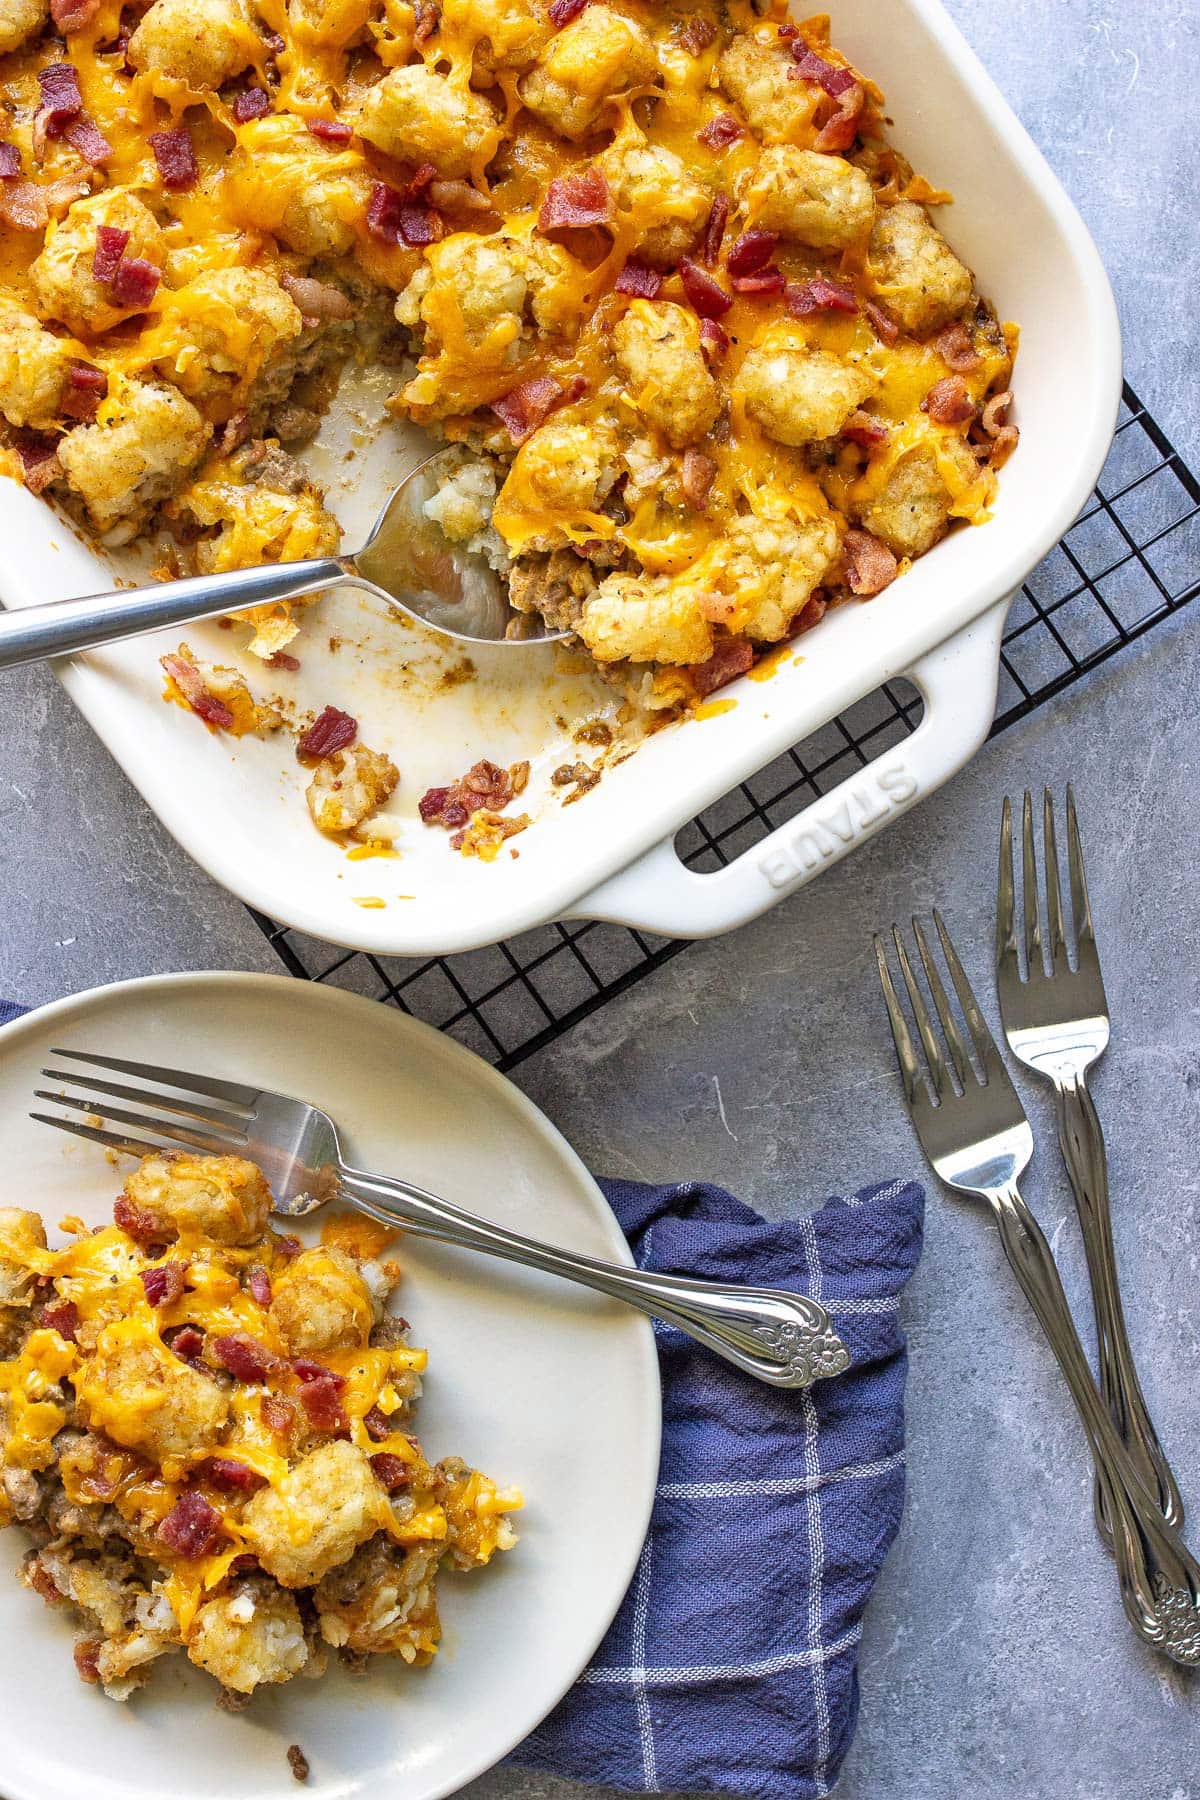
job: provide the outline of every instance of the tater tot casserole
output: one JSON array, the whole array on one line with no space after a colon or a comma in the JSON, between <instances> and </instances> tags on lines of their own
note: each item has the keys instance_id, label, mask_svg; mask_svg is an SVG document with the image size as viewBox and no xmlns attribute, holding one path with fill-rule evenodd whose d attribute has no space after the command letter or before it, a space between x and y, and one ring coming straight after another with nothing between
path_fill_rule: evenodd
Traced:
<instances>
[{"instance_id":1,"label":"tater tot casserole","mask_svg":"<svg viewBox=\"0 0 1200 1800\"><path fill-rule=\"evenodd\" d=\"M460 449L426 510L447 537L485 553L506 579L514 611L570 631L638 715L672 719L745 671L764 650L817 624L830 604L874 597L957 523L986 520L999 467L1016 443L1009 387L1015 341L929 214L948 202L887 143L881 91L831 45L825 15L794 23L775 0L152 0L0 0L0 396L6 472L54 499L106 546L153 537L167 572L214 571L335 552L341 529L302 460L351 358L393 370L392 412ZM365 835L400 780L394 763L333 726L310 741L310 812L319 830ZM202 664L183 645L167 663L169 693L218 731L275 730L280 715L233 671ZM297 602L248 614L251 652L276 668L294 666Z\"/></svg>"},{"instance_id":2,"label":"tater tot casserole","mask_svg":"<svg viewBox=\"0 0 1200 1800\"><path fill-rule=\"evenodd\" d=\"M222 1705L239 1708L259 1686L323 1673L331 1649L354 1668L375 1654L426 1665L439 1647L437 1581L441 1568L472 1570L517 1541L508 1515L522 1500L454 1456L430 1465L410 1427L427 1352L408 1346L406 1323L383 1306L401 1271L380 1256L386 1236L361 1219L333 1219L314 1248L268 1230L271 1194L258 1167L237 1157L146 1157L115 1203L113 1224L92 1231L67 1218L68 1246L51 1250L40 1216L13 1206L0 1210L0 1522L18 1525L34 1540L19 1573L29 1590L83 1622L74 1655L80 1677L119 1701L143 1684L155 1659L179 1650L220 1684Z\"/></svg>"}]
</instances>

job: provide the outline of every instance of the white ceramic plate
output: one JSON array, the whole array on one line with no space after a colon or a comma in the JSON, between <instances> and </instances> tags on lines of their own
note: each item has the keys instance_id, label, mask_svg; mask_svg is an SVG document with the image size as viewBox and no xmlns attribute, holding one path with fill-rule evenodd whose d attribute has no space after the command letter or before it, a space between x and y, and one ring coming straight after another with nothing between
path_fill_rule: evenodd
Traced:
<instances>
[{"instance_id":1,"label":"white ceramic plate","mask_svg":"<svg viewBox=\"0 0 1200 1800\"><path fill-rule=\"evenodd\" d=\"M425 1671L384 1663L355 1679L333 1666L325 1678L262 1691L241 1716L217 1710L214 1685L178 1655L157 1664L147 1688L120 1707L75 1678L70 1623L12 1580L25 1541L18 1529L0 1534L0 1777L7 1800L254 1800L298 1794L284 1751L298 1741L311 1761L307 1800L370 1794L393 1800L439 1800L485 1770L525 1736L561 1696L596 1648L630 1581L647 1526L657 1470L661 1405L652 1330L641 1316L551 1279L411 1239L398 1247L406 1272L398 1300L431 1360L417 1427L431 1456L458 1452L526 1493L519 1546L487 1569L441 1582L445 1644ZM514 1086L456 1043L378 1003L283 977L212 974L161 977L97 990L56 1003L0 1031L0 1108L6 1123L3 1201L38 1208L52 1228L69 1211L95 1223L108 1215L122 1176L101 1150L28 1121L29 1093L52 1045L67 1044L221 1074L307 1096L344 1122L352 1154L364 1165L398 1171L513 1228L628 1264L628 1248L598 1188L564 1139Z\"/></svg>"}]
</instances>

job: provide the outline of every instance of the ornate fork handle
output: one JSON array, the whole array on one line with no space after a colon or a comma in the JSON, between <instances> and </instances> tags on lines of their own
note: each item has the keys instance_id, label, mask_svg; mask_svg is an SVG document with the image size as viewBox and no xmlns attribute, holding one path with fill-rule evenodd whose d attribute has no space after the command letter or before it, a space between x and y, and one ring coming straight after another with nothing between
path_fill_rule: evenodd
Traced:
<instances>
[{"instance_id":1,"label":"ornate fork handle","mask_svg":"<svg viewBox=\"0 0 1200 1800\"><path fill-rule=\"evenodd\" d=\"M1159 1442L1141 1389L1128 1336L1119 1288L1109 1202L1105 1145L1101 1125L1083 1074L1055 1079L1056 1118L1060 1148L1075 1197L1091 1283L1099 1349L1101 1395L1144 1487L1155 1497L1160 1511L1173 1526L1183 1527L1183 1505L1175 1478ZM1112 1548L1112 1530L1103 1483L1097 1480L1094 1496L1097 1527L1106 1544Z\"/></svg>"},{"instance_id":2,"label":"ornate fork handle","mask_svg":"<svg viewBox=\"0 0 1200 1800\"><path fill-rule=\"evenodd\" d=\"M1124 1608L1135 1630L1149 1643L1184 1665L1200 1665L1200 1567L1154 1504L1101 1399L1080 1342L1049 1246L1013 1183L988 1195L1008 1260L1053 1349L1083 1423L1110 1518L1115 1522L1114 1545Z\"/></svg>"},{"instance_id":3,"label":"ornate fork handle","mask_svg":"<svg viewBox=\"0 0 1200 1800\"><path fill-rule=\"evenodd\" d=\"M811 1299L782 1290L758 1288L624 1268L548 1245L508 1231L409 1184L343 1166L337 1173L342 1196L368 1215L438 1240L528 1266L586 1285L673 1325L744 1372L778 1388L806 1388L818 1379L838 1374L849 1366L850 1358L823 1308Z\"/></svg>"}]
</instances>

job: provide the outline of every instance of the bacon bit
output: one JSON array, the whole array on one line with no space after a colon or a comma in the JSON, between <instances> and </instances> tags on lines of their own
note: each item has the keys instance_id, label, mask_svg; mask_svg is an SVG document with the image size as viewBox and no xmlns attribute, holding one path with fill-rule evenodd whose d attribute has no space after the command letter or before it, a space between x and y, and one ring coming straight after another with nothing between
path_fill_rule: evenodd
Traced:
<instances>
[{"instance_id":1,"label":"bacon bit","mask_svg":"<svg viewBox=\"0 0 1200 1800\"><path fill-rule=\"evenodd\" d=\"M57 1605L64 1597L49 1571L37 1556L31 1554L30 1559L24 1563L22 1570L23 1580L49 1605Z\"/></svg>"},{"instance_id":2,"label":"bacon bit","mask_svg":"<svg viewBox=\"0 0 1200 1800\"><path fill-rule=\"evenodd\" d=\"M80 1321L78 1308L75 1302L67 1300L59 1300L43 1307L41 1311L41 1322L44 1327L55 1331L66 1340L73 1343L77 1341L78 1328Z\"/></svg>"},{"instance_id":3,"label":"bacon bit","mask_svg":"<svg viewBox=\"0 0 1200 1800\"><path fill-rule=\"evenodd\" d=\"M789 284L786 299L786 308L793 316L802 317L821 311L834 311L854 315L858 310L858 302L852 288L823 276L815 276L800 283Z\"/></svg>"},{"instance_id":4,"label":"bacon bit","mask_svg":"<svg viewBox=\"0 0 1200 1800\"><path fill-rule=\"evenodd\" d=\"M887 440L889 435L888 431L881 421L859 408L853 413L841 429L841 436L864 448L869 449Z\"/></svg>"},{"instance_id":5,"label":"bacon bit","mask_svg":"<svg viewBox=\"0 0 1200 1800\"><path fill-rule=\"evenodd\" d=\"M732 297L692 259L685 257L680 260L679 272L685 296L695 312L703 318L717 318L724 314L732 304Z\"/></svg>"},{"instance_id":6,"label":"bacon bit","mask_svg":"<svg viewBox=\"0 0 1200 1800\"><path fill-rule=\"evenodd\" d=\"M704 663L690 666L685 670L699 696L703 698L745 673L753 665L754 653L752 645L745 640L728 638L717 641L712 656Z\"/></svg>"},{"instance_id":7,"label":"bacon bit","mask_svg":"<svg viewBox=\"0 0 1200 1800\"><path fill-rule=\"evenodd\" d=\"M311 726L303 733L298 742L296 752L298 759L316 761L330 756L352 744L357 736L357 719L328 704Z\"/></svg>"},{"instance_id":8,"label":"bacon bit","mask_svg":"<svg viewBox=\"0 0 1200 1800\"><path fill-rule=\"evenodd\" d=\"M761 228L753 228L741 234L734 242L727 254L726 266L730 276L744 276L758 272L768 264L778 245L779 236L777 232Z\"/></svg>"},{"instance_id":9,"label":"bacon bit","mask_svg":"<svg viewBox=\"0 0 1200 1800\"><path fill-rule=\"evenodd\" d=\"M391 1427L387 1416L382 1411L378 1405L373 1405L363 1416L363 1424L369 1437L376 1442L384 1441L391 1433Z\"/></svg>"},{"instance_id":10,"label":"bacon bit","mask_svg":"<svg viewBox=\"0 0 1200 1800\"><path fill-rule=\"evenodd\" d=\"M160 664L168 676L174 681L187 705L207 724L216 729L229 729L234 723L234 716L225 703L207 689L198 668L184 657L174 653L161 656Z\"/></svg>"},{"instance_id":11,"label":"bacon bit","mask_svg":"<svg viewBox=\"0 0 1200 1800\"><path fill-rule=\"evenodd\" d=\"M482 758L453 786L429 789L419 802L420 815L426 824L439 824L453 831L465 826L474 812L482 810L499 812L523 789L528 776L528 765L516 764L509 770Z\"/></svg>"},{"instance_id":12,"label":"bacon bit","mask_svg":"<svg viewBox=\"0 0 1200 1800\"><path fill-rule=\"evenodd\" d=\"M0 185L0 220L16 231L42 231L47 224L49 212L45 190L33 181L21 179L5 179Z\"/></svg>"},{"instance_id":13,"label":"bacon bit","mask_svg":"<svg viewBox=\"0 0 1200 1800\"><path fill-rule=\"evenodd\" d=\"M993 468L999 468L1006 462L1019 441L1019 428L1007 420L1013 397L1011 391L1006 390L991 397L984 407L980 421L983 430L992 441L987 460Z\"/></svg>"},{"instance_id":14,"label":"bacon bit","mask_svg":"<svg viewBox=\"0 0 1200 1800\"><path fill-rule=\"evenodd\" d=\"M788 41L795 40L799 35L799 27L791 22L786 22L779 25L777 34L781 40Z\"/></svg>"},{"instance_id":15,"label":"bacon bit","mask_svg":"<svg viewBox=\"0 0 1200 1800\"><path fill-rule=\"evenodd\" d=\"M490 212L494 210L492 201L468 182L456 179L431 179L428 184L428 198L431 205L443 212Z\"/></svg>"},{"instance_id":16,"label":"bacon bit","mask_svg":"<svg viewBox=\"0 0 1200 1800\"><path fill-rule=\"evenodd\" d=\"M61 137L68 122L79 117L83 106L77 71L70 63L53 63L36 73L42 99L35 115L35 153L40 142Z\"/></svg>"},{"instance_id":17,"label":"bacon bit","mask_svg":"<svg viewBox=\"0 0 1200 1800\"><path fill-rule=\"evenodd\" d=\"M438 30L441 15L438 6L431 0L415 0L414 9L414 43L420 44L428 40Z\"/></svg>"},{"instance_id":18,"label":"bacon bit","mask_svg":"<svg viewBox=\"0 0 1200 1800\"><path fill-rule=\"evenodd\" d=\"M791 640L810 630L820 623L828 609L828 601L821 592L815 591L809 598L804 607L793 622L789 635Z\"/></svg>"},{"instance_id":19,"label":"bacon bit","mask_svg":"<svg viewBox=\"0 0 1200 1800\"><path fill-rule=\"evenodd\" d=\"M192 1489L182 1493L172 1509L160 1523L155 1535L174 1554L186 1560L194 1560L211 1553L222 1540L220 1515L201 1494Z\"/></svg>"},{"instance_id":20,"label":"bacon bit","mask_svg":"<svg viewBox=\"0 0 1200 1800\"><path fill-rule=\"evenodd\" d=\"M949 376L935 383L920 403L920 409L938 423L949 425L963 422L974 417L976 409L964 382L957 376Z\"/></svg>"},{"instance_id":21,"label":"bacon bit","mask_svg":"<svg viewBox=\"0 0 1200 1800\"><path fill-rule=\"evenodd\" d=\"M192 187L198 179L199 171L191 134L184 128L150 133L149 139L164 187L170 191L181 191Z\"/></svg>"},{"instance_id":22,"label":"bacon bit","mask_svg":"<svg viewBox=\"0 0 1200 1800\"><path fill-rule=\"evenodd\" d=\"M179 1299L184 1291L187 1265L178 1261L167 1261L140 1271L140 1277L148 1303L155 1307L169 1305Z\"/></svg>"},{"instance_id":23,"label":"bacon bit","mask_svg":"<svg viewBox=\"0 0 1200 1800\"><path fill-rule=\"evenodd\" d=\"M400 210L404 202L402 193L382 182L373 183L367 210L367 230L380 241L392 244L398 243L400 236Z\"/></svg>"},{"instance_id":24,"label":"bacon bit","mask_svg":"<svg viewBox=\"0 0 1200 1800\"><path fill-rule=\"evenodd\" d=\"M63 415L76 420L85 421L94 417L99 402L107 393L108 380L104 372L82 364L72 364L68 373L68 379L60 400L60 410Z\"/></svg>"},{"instance_id":25,"label":"bacon bit","mask_svg":"<svg viewBox=\"0 0 1200 1800\"><path fill-rule=\"evenodd\" d=\"M120 305L140 310L148 306L158 288L163 270L145 258L122 258L111 285L111 291L114 298Z\"/></svg>"},{"instance_id":26,"label":"bacon bit","mask_svg":"<svg viewBox=\"0 0 1200 1800\"><path fill-rule=\"evenodd\" d=\"M682 48L691 56L697 57L714 42L717 36L716 26L709 20L699 15L691 15L685 20L677 38Z\"/></svg>"},{"instance_id":27,"label":"bacon bit","mask_svg":"<svg viewBox=\"0 0 1200 1800\"><path fill-rule=\"evenodd\" d=\"M312 1377L301 1374L300 1364L293 1365L301 1379L300 1400L311 1425L316 1429L332 1433L347 1429L348 1422L341 1399L341 1392L345 1385L344 1378L326 1370Z\"/></svg>"},{"instance_id":28,"label":"bacon bit","mask_svg":"<svg viewBox=\"0 0 1200 1800\"><path fill-rule=\"evenodd\" d=\"M444 234L444 226L441 217L433 207L427 204L406 202L399 207L398 228L400 238L408 248L421 248L441 240Z\"/></svg>"},{"instance_id":29,"label":"bacon bit","mask_svg":"<svg viewBox=\"0 0 1200 1800\"><path fill-rule=\"evenodd\" d=\"M851 528L846 534L843 543L843 562L846 584L854 594L865 598L878 594L894 580L898 572L898 562L891 550L872 534Z\"/></svg>"},{"instance_id":30,"label":"bacon bit","mask_svg":"<svg viewBox=\"0 0 1200 1800\"><path fill-rule=\"evenodd\" d=\"M268 660L268 667L289 672L298 672L301 666L300 659L285 651L280 650L273 653Z\"/></svg>"},{"instance_id":31,"label":"bacon bit","mask_svg":"<svg viewBox=\"0 0 1200 1800\"><path fill-rule=\"evenodd\" d=\"M297 1358L292 1361L293 1371L303 1384L327 1379L335 1383L339 1392L345 1385L345 1378L336 1374L326 1366L308 1358Z\"/></svg>"},{"instance_id":32,"label":"bacon bit","mask_svg":"<svg viewBox=\"0 0 1200 1800\"><path fill-rule=\"evenodd\" d=\"M661 290L662 278L659 272L634 259L629 259L623 266L614 285L614 291L651 300L655 299Z\"/></svg>"},{"instance_id":33,"label":"bacon bit","mask_svg":"<svg viewBox=\"0 0 1200 1800\"><path fill-rule=\"evenodd\" d=\"M264 1483L267 1478L243 1462L235 1458L216 1456L207 1459L202 1467L203 1476L213 1485L226 1491L239 1492L251 1491Z\"/></svg>"},{"instance_id":34,"label":"bacon bit","mask_svg":"<svg viewBox=\"0 0 1200 1800\"><path fill-rule=\"evenodd\" d=\"M311 135L322 141L341 146L348 144L353 136L353 128L347 121L310 118L306 120L306 127Z\"/></svg>"},{"instance_id":35,"label":"bacon bit","mask_svg":"<svg viewBox=\"0 0 1200 1800\"><path fill-rule=\"evenodd\" d=\"M681 484L684 496L695 509L703 510L718 469L716 461L696 449L687 449L684 454L682 465Z\"/></svg>"},{"instance_id":36,"label":"bacon bit","mask_svg":"<svg viewBox=\"0 0 1200 1800\"><path fill-rule=\"evenodd\" d=\"M255 86L247 89L236 95L232 104L233 117L237 123L246 123L266 115L271 109L271 98L264 89Z\"/></svg>"},{"instance_id":37,"label":"bacon bit","mask_svg":"<svg viewBox=\"0 0 1200 1800\"><path fill-rule=\"evenodd\" d=\"M85 115L67 125L63 135L65 139L93 168L104 168L112 160L113 147L90 118Z\"/></svg>"},{"instance_id":38,"label":"bacon bit","mask_svg":"<svg viewBox=\"0 0 1200 1800\"><path fill-rule=\"evenodd\" d=\"M714 318L701 318L700 331L701 350L712 360L717 360L726 354L730 346L730 340L727 332Z\"/></svg>"},{"instance_id":39,"label":"bacon bit","mask_svg":"<svg viewBox=\"0 0 1200 1800\"><path fill-rule=\"evenodd\" d=\"M7 180L20 177L22 168L20 152L17 146L11 143L3 142L0 146L0 180Z\"/></svg>"},{"instance_id":40,"label":"bacon bit","mask_svg":"<svg viewBox=\"0 0 1200 1800\"><path fill-rule=\"evenodd\" d=\"M604 174L594 167L551 180L538 217L538 229L544 233L566 229L577 229L608 224L612 216L612 197Z\"/></svg>"},{"instance_id":41,"label":"bacon bit","mask_svg":"<svg viewBox=\"0 0 1200 1800\"><path fill-rule=\"evenodd\" d=\"M400 1457L392 1453L377 1453L368 1458L375 1477L389 1494L393 1493L410 1484L412 1477L408 1464Z\"/></svg>"},{"instance_id":42,"label":"bacon bit","mask_svg":"<svg viewBox=\"0 0 1200 1800\"><path fill-rule=\"evenodd\" d=\"M967 327L959 321L945 328L930 340L931 346L955 374L966 374L979 367L983 360L976 350Z\"/></svg>"},{"instance_id":43,"label":"bacon bit","mask_svg":"<svg viewBox=\"0 0 1200 1800\"><path fill-rule=\"evenodd\" d=\"M549 17L554 26L560 29L577 17L585 10L588 0L552 0L549 10Z\"/></svg>"},{"instance_id":44,"label":"bacon bit","mask_svg":"<svg viewBox=\"0 0 1200 1800\"><path fill-rule=\"evenodd\" d=\"M277 1435L283 1435L289 1430L295 1419L295 1409L291 1402L281 1397L268 1394L263 1396L260 1405L260 1414L270 1430Z\"/></svg>"},{"instance_id":45,"label":"bacon bit","mask_svg":"<svg viewBox=\"0 0 1200 1800\"><path fill-rule=\"evenodd\" d=\"M64 473L53 441L22 435L17 438L16 447L21 460L24 485L35 495L39 495Z\"/></svg>"},{"instance_id":46,"label":"bacon bit","mask_svg":"<svg viewBox=\"0 0 1200 1800\"><path fill-rule=\"evenodd\" d=\"M97 229L97 238L92 267L93 278L101 285L109 285L113 281L129 241L129 231L101 224Z\"/></svg>"},{"instance_id":47,"label":"bacon bit","mask_svg":"<svg viewBox=\"0 0 1200 1800\"><path fill-rule=\"evenodd\" d=\"M98 1637L78 1640L73 1648L73 1655L78 1674L83 1681L90 1685L98 1685L100 1681L98 1662L100 1652L103 1647L103 1640Z\"/></svg>"},{"instance_id":48,"label":"bacon bit","mask_svg":"<svg viewBox=\"0 0 1200 1800\"><path fill-rule=\"evenodd\" d=\"M289 1262L300 1254L303 1247L300 1238L290 1234L279 1235L275 1240L275 1252L277 1257Z\"/></svg>"},{"instance_id":49,"label":"bacon bit","mask_svg":"<svg viewBox=\"0 0 1200 1800\"><path fill-rule=\"evenodd\" d=\"M281 1359L265 1344L247 1333L237 1332L214 1338L210 1347L213 1360L241 1381L250 1383L263 1381L283 1366Z\"/></svg>"},{"instance_id":50,"label":"bacon bit","mask_svg":"<svg viewBox=\"0 0 1200 1800\"><path fill-rule=\"evenodd\" d=\"M65 35L84 28L92 22L99 10L100 0L51 0L50 11L56 29Z\"/></svg>"},{"instance_id":51,"label":"bacon bit","mask_svg":"<svg viewBox=\"0 0 1200 1800\"><path fill-rule=\"evenodd\" d=\"M719 113L696 133L699 142L712 149L725 149L738 140L744 133L744 128L731 113Z\"/></svg>"},{"instance_id":52,"label":"bacon bit","mask_svg":"<svg viewBox=\"0 0 1200 1800\"><path fill-rule=\"evenodd\" d=\"M735 292L745 295L765 294L783 291L786 285L784 274L777 267L773 266L751 275L733 277L732 284Z\"/></svg>"},{"instance_id":53,"label":"bacon bit","mask_svg":"<svg viewBox=\"0 0 1200 1800\"><path fill-rule=\"evenodd\" d=\"M160 1224L153 1215L130 1200L123 1192L114 1202L113 1215L115 1224L135 1241L143 1244L160 1240L162 1234Z\"/></svg>"},{"instance_id":54,"label":"bacon bit","mask_svg":"<svg viewBox=\"0 0 1200 1800\"><path fill-rule=\"evenodd\" d=\"M821 57L804 41L798 38L792 44L792 55L796 63L795 76L820 85L832 98L838 98L858 83L853 71L848 68L832 64Z\"/></svg>"},{"instance_id":55,"label":"bacon bit","mask_svg":"<svg viewBox=\"0 0 1200 1800\"><path fill-rule=\"evenodd\" d=\"M559 382L550 376L539 376L527 380L493 403L490 408L506 427L514 444L521 444L542 424L552 410L567 398Z\"/></svg>"},{"instance_id":56,"label":"bacon bit","mask_svg":"<svg viewBox=\"0 0 1200 1800\"><path fill-rule=\"evenodd\" d=\"M729 213L729 200L725 194L719 193L714 198L709 212L700 246L700 260L709 266L714 266L718 258L726 227Z\"/></svg>"},{"instance_id":57,"label":"bacon bit","mask_svg":"<svg viewBox=\"0 0 1200 1800\"><path fill-rule=\"evenodd\" d=\"M263 31L264 48L270 58L276 58L283 52L286 47L285 39L279 34L271 31Z\"/></svg>"},{"instance_id":58,"label":"bacon bit","mask_svg":"<svg viewBox=\"0 0 1200 1800\"><path fill-rule=\"evenodd\" d=\"M858 128L866 97L864 88L855 82L842 96L838 108L821 128L814 142L814 149L824 153L841 151L850 147L858 133Z\"/></svg>"},{"instance_id":59,"label":"bacon bit","mask_svg":"<svg viewBox=\"0 0 1200 1800\"><path fill-rule=\"evenodd\" d=\"M863 310L877 336L881 342L890 347L897 342L900 334L900 327L885 309L869 298L863 301Z\"/></svg>"},{"instance_id":60,"label":"bacon bit","mask_svg":"<svg viewBox=\"0 0 1200 1800\"><path fill-rule=\"evenodd\" d=\"M192 1367L198 1367L204 1345L204 1335L196 1325L186 1324L171 1329L163 1334L163 1340L176 1356Z\"/></svg>"},{"instance_id":61,"label":"bacon bit","mask_svg":"<svg viewBox=\"0 0 1200 1800\"><path fill-rule=\"evenodd\" d=\"M249 1269L247 1277L247 1288L253 1299L264 1308L270 1306L272 1299L272 1286L268 1272L262 1264L255 1264Z\"/></svg>"}]
</instances>

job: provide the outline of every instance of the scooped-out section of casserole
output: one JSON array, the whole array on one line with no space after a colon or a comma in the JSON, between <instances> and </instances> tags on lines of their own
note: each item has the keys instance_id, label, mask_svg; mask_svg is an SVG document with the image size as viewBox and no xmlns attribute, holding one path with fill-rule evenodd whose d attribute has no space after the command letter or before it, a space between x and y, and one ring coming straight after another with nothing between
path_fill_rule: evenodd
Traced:
<instances>
[{"instance_id":1,"label":"scooped-out section of casserole","mask_svg":"<svg viewBox=\"0 0 1200 1800\"><path fill-rule=\"evenodd\" d=\"M411 1428L428 1353L407 1343L407 1322L384 1309L400 1267L381 1257L388 1235L361 1218L333 1219L318 1247L270 1231L271 1191L258 1167L238 1157L145 1157L114 1204L113 1223L90 1232L77 1218L62 1221L71 1242L51 1250L41 1217L16 1207L0 1208L0 1522L19 1526L33 1541L19 1571L24 1586L81 1624L73 1655L80 1677L120 1701L144 1683L155 1660L181 1651L222 1687L221 1704L239 1709L259 1687L323 1674L331 1651L355 1669L374 1655L427 1665L439 1646L437 1583L443 1569L473 1571L517 1541L509 1516L522 1498L452 1456L430 1464Z\"/></svg>"},{"instance_id":2,"label":"scooped-out section of casserole","mask_svg":"<svg viewBox=\"0 0 1200 1800\"><path fill-rule=\"evenodd\" d=\"M167 573L220 570L335 551L341 531L303 457L351 359L395 368L391 412L462 449L427 511L448 537L481 549L506 577L514 610L568 630L639 714L675 718L748 669L764 650L816 625L830 605L877 595L958 522L983 522L1018 431L1009 416L1015 328L1002 324L929 212L948 203L887 141L881 91L831 45L825 15L794 23L777 0L215 0L5 0L0 17L0 457L7 473L55 499L105 545L153 538ZM400 779L390 758L351 739L331 747L309 719L310 813L319 830L366 835ZM169 696L230 734L278 729L281 715L230 671L203 666L183 647L166 662ZM293 665L300 602L249 613L250 651L277 669Z\"/></svg>"}]
</instances>

